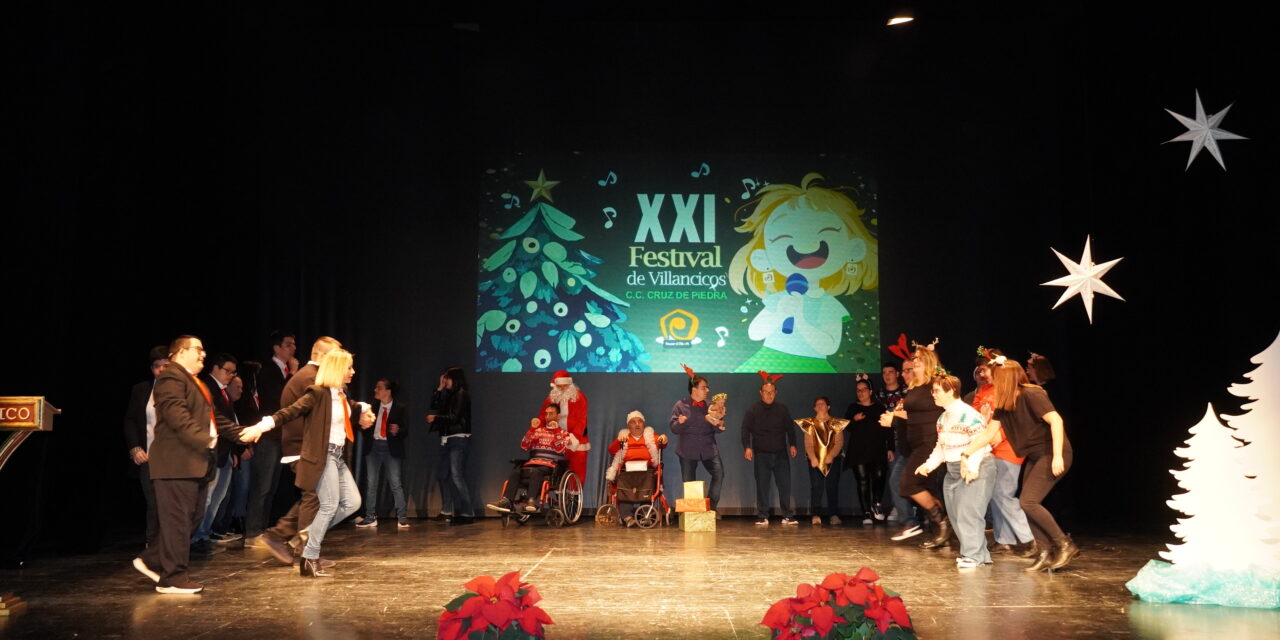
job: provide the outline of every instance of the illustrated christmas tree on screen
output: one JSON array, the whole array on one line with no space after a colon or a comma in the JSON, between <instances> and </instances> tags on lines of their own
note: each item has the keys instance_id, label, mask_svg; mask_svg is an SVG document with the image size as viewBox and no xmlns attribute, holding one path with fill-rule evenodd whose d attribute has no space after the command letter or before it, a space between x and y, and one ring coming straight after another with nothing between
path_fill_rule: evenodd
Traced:
<instances>
[{"instance_id":1,"label":"illustrated christmas tree on screen","mask_svg":"<svg viewBox=\"0 0 1280 640\"><path fill-rule=\"evenodd\" d=\"M572 230L577 221L552 205L550 190L554 185L541 172L537 181L525 181L534 190L527 213L497 238L504 243L481 263L476 332L477 359L480 370L510 372L567 370L571 372L588 371L647 372L649 356L640 340L624 327L628 304L592 282L597 274L589 266L603 261L573 245L585 237Z\"/></svg>"},{"instance_id":2,"label":"illustrated christmas tree on screen","mask_svg":"<svg viewBox=\"0 0 1280 640\"><path fill-rule=\"evenodd\" d=\"M1252 566L1270 569L1280 568L1280 534L1277 511L1280 501L1277 472L1280 464L1280 396L1277 386L1280 376L1275 364L1280 356L1280 338L1265 351L1251 360L1260 367L1245 375L1251 382L1231 386L1229 390L1235 395L1253 400L1243 405L1244 414L1222 417L1232 429L1221 424L1210 407L1201 421L1190 429L1191 438L1174 453L1187 460L1184 468L1171 471L1185 492L1168 501L1169 506L1187 515L1171 528L1183 543L1171 545L1160 555L1174 564L1211 564L1215 569L1242 570Z\"/></svg>"}]
</instances>

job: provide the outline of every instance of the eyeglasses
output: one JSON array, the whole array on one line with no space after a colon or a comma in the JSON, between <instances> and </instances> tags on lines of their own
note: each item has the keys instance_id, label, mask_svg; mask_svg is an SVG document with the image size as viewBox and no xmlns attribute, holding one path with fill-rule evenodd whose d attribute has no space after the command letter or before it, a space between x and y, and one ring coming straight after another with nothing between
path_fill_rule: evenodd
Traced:
<instances>
[{"instance_id":1,"label":"eyeglasses","mask_svg":"<svg viewBox=\"0 0 1280 640\"><path fill-rule=\"evenodd\" d=\"M206 353L205 349L201 346L188 346L183 348L186 349L192 349L197 351L200 353Z\"/></svg>"}]
</instances>

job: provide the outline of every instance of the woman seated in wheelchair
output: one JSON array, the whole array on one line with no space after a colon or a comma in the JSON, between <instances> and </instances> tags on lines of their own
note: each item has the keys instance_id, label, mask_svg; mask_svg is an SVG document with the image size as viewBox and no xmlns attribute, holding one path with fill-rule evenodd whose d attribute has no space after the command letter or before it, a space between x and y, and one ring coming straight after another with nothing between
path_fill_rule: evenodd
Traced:
<instances>
[{"instance_id":1,"label":"woman seated in wheelchair","mask_svg":"<svg viewBox=\"0 0 1280 640\"><path fill-rule=\"evenodd\" d=\"M504 513L512 513L517 511L516 503L521 485L522 475L528 479L525 485L527 500L520 510L526 513L535 513L540 510L544 481L553 474L558 465L563 466L566 461L566 452L579 444L574 436L558 424L560 411L557 404L549 404L544 411L543 419L534 418L520 445L523 450L530 451L529 459L513 470L504 486L503 495L497 502L486 504L489 508Z\"/></svg>"},{"instance_id":2,"label":"woman seated in wheelchair","mask_svg":"<svg viewBox=\"0 0 1280 640\"><path fill-rule=\"evenodd\" d=\"M655 435L653 428L645 425L645 418L640 411L631 411L627 417L627 428L620 431L617 438L611 442L608 451L613 456L605 478L610 484L622 522L628 526L634 524L634 514L638 505L644 503L651 503L658 492L659 480L655 472L661 462L660 450L666 446L668 440L666 435Z\"/></svg>"}]
</instances>

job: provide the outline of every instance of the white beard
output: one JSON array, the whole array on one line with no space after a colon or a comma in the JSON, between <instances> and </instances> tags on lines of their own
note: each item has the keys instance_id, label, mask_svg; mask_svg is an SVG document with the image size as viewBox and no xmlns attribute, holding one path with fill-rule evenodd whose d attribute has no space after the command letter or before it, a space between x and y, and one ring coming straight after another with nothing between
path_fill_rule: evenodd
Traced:
<instances>
[{"instance_id":1,"label":"white beard","mask_svg":"<svg viewBox=\"0 0 1280 640\"><path fill-rule=\"evenodd\" d=\"M548 399L553 403L559 405L565 402L573 403L579 398L579 392L578 388L575 384L571 384L563 390L553 384L551 389L548 395Z\"/></svg>"}]
</instances>

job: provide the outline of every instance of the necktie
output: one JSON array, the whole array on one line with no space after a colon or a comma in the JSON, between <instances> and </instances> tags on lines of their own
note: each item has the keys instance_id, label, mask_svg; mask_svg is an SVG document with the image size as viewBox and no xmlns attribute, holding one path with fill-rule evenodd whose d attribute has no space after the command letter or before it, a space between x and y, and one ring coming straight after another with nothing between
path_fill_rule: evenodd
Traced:
<instances>
[{"instance_id":1,"label":"necktie","mask_svg":"<svg viewBox=\"0 0 1280 640\"><path fill-rule=\"evenodd\" d=\"M208 389L199 378L192 376L192 380L194 380L207 403L209 407L210 423L210 435L217 438L216 423L216 416L214 412L212 398Z\"/></svg>"},{"instance_id":2,"label":"necktie","mask_svg":"<svg viewBox=\"0 0 1280 640\"><path fill-rule=\"evenodd\" d=\"M286 363L284 366L284 377L287 378L291 375L291 371L289 366Z\"/></svg>"},{"instance_id":3,"label":"necktie","mask_svg":"<svg viewBox=\"0 0 1280 640\"><path fill-rule=\"evenodd\" d=\"M231 402L225 388L221 388L220 391L224 399L224 401L228 407L231 407Z\"/></svg>"},{"instance_id":4,"label":"necktie","mask_svg":"<svg viewBox=\"0 0 1280 640\"><path fill-rule=\"evenodd\" d=\"M347 441L353 441L354 437L351 425L350 416L350 408L348 402L347 404L345 393L339 392L338 396L341 402L343 412L345 433Z\"/></svg>"},{"instance_id":5,"label":"necktie","mask_svg":"<svg viewBox=\"0 0 1280 640\"><path fill-rule=\"evenodd\" d=\"M386 407L383 407L380 418L380 437L386 440L387 434L387 423L388 411Z\"/></svg>"}]
</instances>

